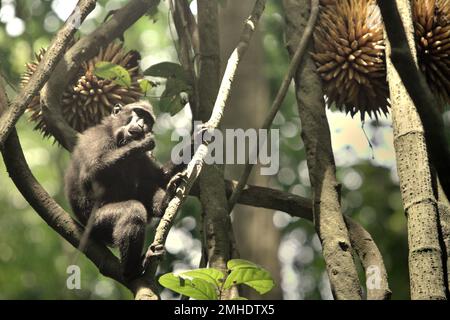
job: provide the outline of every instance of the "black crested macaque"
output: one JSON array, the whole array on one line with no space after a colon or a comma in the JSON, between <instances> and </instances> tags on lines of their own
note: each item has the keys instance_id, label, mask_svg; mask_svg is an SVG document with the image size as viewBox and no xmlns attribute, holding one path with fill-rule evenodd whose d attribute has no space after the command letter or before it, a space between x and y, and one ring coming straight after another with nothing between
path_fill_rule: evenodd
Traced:
<instances>
[{"instance_id":1,"label":"black crested macaque","mask_svg":"<svg viewBox=\"0 0 450 320\"><path fill-rule=\"evenodd\" d=\"M65 189L73 211L82 224L87 226L89 221L93 238L119 248L125 280L139 276L142 271L142 253L145 237L145 229L151 218L162 216L170 200L174 195L185 165L160 166L149 153L155 146L152 130L155 120L151 104L145 102L139 102L121 106L116 104L110 117L105 117L100 124L86 130L80 135L72 156L72 160L65 177Z\"/></svg>"}]
</instances>

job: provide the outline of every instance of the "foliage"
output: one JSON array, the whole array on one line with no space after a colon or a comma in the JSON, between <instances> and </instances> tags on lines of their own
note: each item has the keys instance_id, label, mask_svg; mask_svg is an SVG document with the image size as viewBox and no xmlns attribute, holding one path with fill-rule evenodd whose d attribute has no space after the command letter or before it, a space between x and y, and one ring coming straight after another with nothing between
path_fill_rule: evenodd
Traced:
<instances>
[{"instance_id":1,"label":"foliage","mask_svg":"<svg viewBox=\"0 0 450 320\"><path fill-rule=\"evenodd\" d=\"M187 102L183 97L182 93L192 94L192 87L188 80L188 76L180 64L168 62L163 62L149 67L144 73L144 75L155 77L160 77L166 79L165 89L161 96L160 103L159 105L161 110L174 115L184 108Z\"/></svg>"},{"instance_id":2,"label":"foliage","mask_svg":"<svg viewBox=\"0 0 450 320\"><path fill-rule=\"evenodd\" d=\"M94 74L99 77L107 80L111 80L115 84L129 88L131 85L131 77L127 69L119 65L105 61L100 61L95 64Z\"/></svg>"},{"instance_id":3,"label":"foliage","mask_svg":"<svg viewBox=\"0 0 450 320\"><path fill-rule=\"evenodd\" d=\"M219 300L223 291L237 285L244 284L254 289L261 294L265 294L273 288L274 282L269 272L263 268L249 261L241 259L228 260L226 276L219 270L214 268L204 268L176 273L169 273L162 275L159 279L159 283L165 287L183 295L199 300Z\"/></svg>"}]
</instances>

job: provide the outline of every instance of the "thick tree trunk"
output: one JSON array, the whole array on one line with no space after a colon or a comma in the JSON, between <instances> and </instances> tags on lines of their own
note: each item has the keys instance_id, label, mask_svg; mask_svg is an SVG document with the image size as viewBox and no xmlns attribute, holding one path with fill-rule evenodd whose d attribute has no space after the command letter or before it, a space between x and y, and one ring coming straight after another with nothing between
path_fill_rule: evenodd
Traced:
<instances>
[{"instance_id":1,"label":"thick tree trunk","mask_svg":"<svg viewBox=\"0 0 450 320\"><path fill-rule=\"evenodd\" d=\"M441 251L438 235L438 207L432 185L432 179L423 128L415 107L390 59L390 46L388 42L387 47L387 69L389 85L391 95L392 113L394 133L394 142L403 203L408 222L409 263L411 294L411 299L446 299ZM413 25L410 4L410 0L396 0L413 56L416 56Z\"/></svg>"},{"instance_id":2,"label":"thick tree trunk","mask_svg":"<svg viewBox=\"0 0 450 320\"><path fill-rule=\"evenodd\" d=\"M309 56L300 66L295 77L296 93L302 126L302 136L307 154L307 161L313 193L314 204L313 206L315 227L322 243L324 257L333 294L336 299L361 299L361 293L359 280L352 254L353 250L350 243L348 232L341 212L339 191L340 187L336 179L334 158L331 143L330 131L326 115L325 104L321 81L316 72L316 68L312 60ZM311 7L310 0L282 0L287 20L287 34L288 48L291 55L294 53L300 38L307 23Z\"/></svg>"}]
</instances>

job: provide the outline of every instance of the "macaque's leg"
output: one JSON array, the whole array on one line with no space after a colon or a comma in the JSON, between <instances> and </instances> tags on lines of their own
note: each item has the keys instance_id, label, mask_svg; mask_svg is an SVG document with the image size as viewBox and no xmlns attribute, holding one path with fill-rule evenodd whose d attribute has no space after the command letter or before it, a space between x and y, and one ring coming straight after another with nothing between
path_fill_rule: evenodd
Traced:
<instances>
[{"instance_id":1,"label":"macaque's leg","mask_svg":"<svg viewBox=\"0 0 450 320\"><path fill-rule=\"evenodd\" d=\"M127 201L107 204L96 211L93 229L94 236L98 236L103 239L112 243L119 248L123 270L124 278L132 278L138 276L142 270L141 261L141 256L145 238L145 230L147 222L147 213L143 204L138 201L131 200Z\"/></svg>"},{"instance_id":2,"label":"macaque's leg","mask_svg":"<svg viewBox=\"0 0 450 320\"><path fill-rule=\"evenodd\" d=\"M153 214L154 216L159 218L163 216L166 209L171 199L170 195L164 189L160 188L155 192L155 193L153 197L152 208Z\"/></svg>"}]
</instances>

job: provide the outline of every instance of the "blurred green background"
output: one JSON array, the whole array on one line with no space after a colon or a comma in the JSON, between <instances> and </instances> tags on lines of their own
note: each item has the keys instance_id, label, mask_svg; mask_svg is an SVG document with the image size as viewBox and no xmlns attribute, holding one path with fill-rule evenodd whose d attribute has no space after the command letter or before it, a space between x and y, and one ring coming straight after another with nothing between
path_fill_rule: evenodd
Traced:
<instances>
[{"instance_id":1,"label":"blurred green background","mask_svg":"<svg viewBox=\"0 0 450 320\"><path fill-rule=\"evenodd\" d=\"M358 116L353 119L335 111L329 111L329 116L339 180L343 185L342 199L344 212L358 221L371 233L384 257L394 299L407 299L409 295L406 223L403 212L396 173L390 119L366 123L363 130ZM77 256L76 250L47 226L22 197L10 180L2 160L0 164L0 299L131 299L130 293L114 281L100 275L93 264L83 256ZM75 5L75 0L1 0L0 19L0 65L2 73L15 88L19 88L20 75L25 69L24 63L33 59L34 52L48 45L51 39ZM280 243L274 244L280 263L280 299L330 299L331 295L318 240L311 223L292 218L281 212L273 212L272 222L280 234ZM269 181L271 187L282 189L303 196L310 196L310 186L303 148L300 138L301 126L297 113L294 93L292 87L273 126L280 129L280 173ZM34 174L44 187L64 208L68 209L61 180L70 155L50 140L43 139L24 115L17 127L27 160ZM164 61L177 61L173 28L169 28L170 21L166 1L161 1L158 12L150 18L145 15L125 33L125 45L127 49L138 50L142 56L141 66L143 70L156 63ZM284 21L279 1L269 1L258 35L262 44L264 59L262 72L268 83L270 102L274 98L289 63L284 44ZM199 210L199 203L192 198L185 206L170 234L167 250L169 255L160 268L159 273L197 267L200 255L200 243L197 225ZM172 129L189 126L189 113L184 111L173 117L158 111L157 156L162 160L168 159L171 145L170 134ZM88 33L101 23L108 11L121 7L126 1L113 0L107 1L102 0L81 28L81 35ZM82 290L70 290L66 288L66 267L72 264L80 265L82 272ZM222 11L229 6L238 5L238 0L221 1ZM152 94L156 98L163 88L157 87ZM163 298L175 298L170 292L164 291ZM158 100L154 97L153 102L158 106ZM15 91L9 90L10 98ZM194 0L190 6L195 9ZM373 147L369 144L366 133Z\"/></svg>"}]
</instances>

